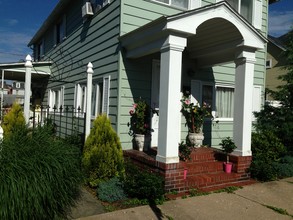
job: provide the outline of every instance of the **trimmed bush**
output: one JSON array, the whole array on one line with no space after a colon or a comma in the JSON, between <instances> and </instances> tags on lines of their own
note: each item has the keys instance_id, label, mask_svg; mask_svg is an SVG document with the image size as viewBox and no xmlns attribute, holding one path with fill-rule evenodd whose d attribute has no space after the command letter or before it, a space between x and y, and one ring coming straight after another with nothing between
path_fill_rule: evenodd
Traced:
<instances>
[{"instance_id":1,"label":"trimmed bush","mask_svg":"<svg viewBox=\"0 0 293 220\"><path fill-rule=\"evenodd\" d=\"M106 115L99 115L95 120L89 136L86 141L83 152L82 164L83 170L87 178L87 181L91 187L97 187L100 182L111 178L123 174L124 170L124 165L122 149L119 138L114 130L111 125L110 121Z\"/></svg>"},{"instance_id":2,"label":"trimmed bush","mask_svg":"<svg viewBox=\"0 0 293 220\"><path fill-rule=\"evenodd\" d=\"M151 173L145 170L143 171L141 170L136 166L130 163L126 163L126 169L124 183L124 189L126 193L130 196L134 198L143 199L148 199L149 201L162 200L164 193L164 181L162 177L154 173Z\"/></svg>"},{"instance_id":3,"label":"trimmed bush","mask_svg":"<svg viewBox=\"0 0 293 220\"><path fill-rule=\"evenodd\" d=\"M69 145L58 139L54 139L46 128L39 128L32 133L24 136L22 132L15 132L8 137L4 139L0 146L1 150L0 155L0 219L48 219L65 218L67 210L74 204L74 200L78 197L80 185L82 181L82 176L80 168L80 153L78 148Z\"/></svg>"},{"instance_id":4,"label":"trimmed bush","mask_svg":"<svg viewBox=\"0 0 293 220\"><path fill-rule=\"evenodd\" d=\"M113 202L127 199L127 197L123 189L123 185L121 181L120 181L118 177L115 177L107 181L101 182L98 187L97 192L98 198L103 201L109 202Z\"/></svg>"},{"instance_id":5,"label":"trimmed bush","mask_svg":"<svg viewBox=\"0 0 293 220\"><path fill-rule=\"evenodd\" d=\"M252 133L252 148L253 160L250 169L252 177L262 181L266 181L276 179L278 175L277 169L276 168L275 163L279 161L282 155L286 152L286 148L276 136L270 131L266 131L259 133Z\"/></svg>"},{"instance_id":6,"label":"trimmed bush","mask_svg":"<svg viewBox=\"0 0 293 220\"><path fill-rule=\"evenodd\" d=\"M2 126L4 132L4 136L8 136L12 133L17 130L25 130L25 119L23 114L23 110L21 106L19 104L15 103L12 106L11 110L4 116Z\"/></svg>"},{"instance_id":7,"label":"trimmed bush","mask_svg":"<svg viewBox=\"0 0 293 220\"><path fill-rule=\"evenodd\" d=\"M275 165L278 175L278 177L284 178L287 177L292 177L293 175L293 157L291 156L286 156L280 159L279 163L275 163Z\"/></svg>"}]
</instances>

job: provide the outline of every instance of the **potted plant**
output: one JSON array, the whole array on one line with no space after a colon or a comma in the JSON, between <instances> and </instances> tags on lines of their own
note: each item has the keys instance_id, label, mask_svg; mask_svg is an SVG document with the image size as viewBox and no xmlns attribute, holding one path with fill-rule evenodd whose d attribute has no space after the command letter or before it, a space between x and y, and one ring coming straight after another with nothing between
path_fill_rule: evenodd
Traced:
<instances>
[{"instance_id":1,"label":"potted plant","mask_svg":"<svg viewBox=\"0 0 293 220\"><path fill-rule=\"evenodd\" d=\"M130 122L128 123L129 129L129 135L133 136L137 147L139 151L148 151L150 145L151 135L150 137L150 132L151 130L149 125L150 119L150 110L149 106L144 100L140 99L136 101L135 102L129 112L130 116Z\"/></svg>"},{"instance_id":2,"label":"potted plant","mask_svg":"<svg viewBox=\"0 0 293 220\"><path fill-rule=\"evenodd\" d=\"M228 161L224 162L224 169L226 173L231 173L232 169L232 164L233 163L229 162L229 154L233 152L235 148L236 149L237 148L234 142L230 137L225 137L227 138L222 139L221 143L218 144L221 145L222 151L226 153L226 156L227 160Z\"/></svg>"},{"instance_id":3,"label":"potted plant","mask_svg":"<svg viewBox=\"0 0 293 220\"><path fill-rule=\"evenodd\" d=\"M190 143L196 147L200 147L201 146L204 139L204 135L202 131L203 124L206 117L210 115L209 108L210 110L210 106L205 103L201 106L197 103L197 104L192 103L190 100L190 96L184 96L181 100L181 102L182 106L181 111L184 116L186 120L186 124L188 128L188 132L189 132L188 136Z\"/></svg>"}]
</instances>

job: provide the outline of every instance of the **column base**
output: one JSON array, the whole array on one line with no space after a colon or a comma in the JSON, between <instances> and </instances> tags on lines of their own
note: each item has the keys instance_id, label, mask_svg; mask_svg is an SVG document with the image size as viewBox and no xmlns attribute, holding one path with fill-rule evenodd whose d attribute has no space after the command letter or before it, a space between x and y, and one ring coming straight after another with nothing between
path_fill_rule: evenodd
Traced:
<instances>
[{"instance_id":1,"label":"column base","mask_svg":"<svg viewBox=\"0 0 293 220\"><path fill-rule=\"evenodd\" d=\"M158 155L156 157L156 161L161 162L167 164L175 163L179 163L179 157L165 157Z\"/></svg>"}]
</instances>

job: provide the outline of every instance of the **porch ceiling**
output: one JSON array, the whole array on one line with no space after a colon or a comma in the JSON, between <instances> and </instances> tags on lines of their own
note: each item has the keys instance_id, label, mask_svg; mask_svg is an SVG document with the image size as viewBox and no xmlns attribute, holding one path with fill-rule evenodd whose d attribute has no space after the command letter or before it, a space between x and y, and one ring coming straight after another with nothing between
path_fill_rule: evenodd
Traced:
<instances>
[{"instance_id":1,"label":"porch ceiling","mask_svg":"<svg viewBox=\"0 0 293 220\"><path fill-rule=\"evenodd\" d=\"M25 79L25 70L24 63L10 63L8 64L0 64L0 73L1 75L3 70L4 74L4 78L5 80L9 80L24 81ZM32 81L35 81L40 80L46 78L50 76L51 72L50 68L51 62L35 62L37 63L33 63L33 67L31 71L32 75Z\"/></svg>"},{"instance_id":2,"label":"porch ceiling","mask_svg":"<svg viewBox=\"0 0 293 220\"><path fill-rule=\"evenodd\" d=\"M235 59L235 55L239 47L248 47L254 50L263 49L267 39L263 36L225 2L220 2L208 6L167 17L162 17L148 24L120 37L121 44L126 50L126 54L127 58L137 58L160 51L167 39L169 35L173 35L181 37L187 38L187 45L186 50L191 59L196 59L198 64L203 65L209 65L231 61Z\"/></svg>"}]
</instances>

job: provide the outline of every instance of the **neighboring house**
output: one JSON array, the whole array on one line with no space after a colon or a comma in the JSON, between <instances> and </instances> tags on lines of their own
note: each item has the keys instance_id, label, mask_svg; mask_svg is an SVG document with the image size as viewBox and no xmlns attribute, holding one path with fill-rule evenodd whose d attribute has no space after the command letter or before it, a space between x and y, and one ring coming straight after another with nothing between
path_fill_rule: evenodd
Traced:
<instances>
[{"instance_id":1,"label":"neighboring house","mask_svg":"<svg viewBox=\"0 0 293 220\"><path fill-rule=\"evenodd\" d=\"M286 43L288 36L286 39L287 34L284 35L278 38L276 38L272 36L268 36L267 52L266 69L266 84L265 88L275 91L276 91L277 87L284 84L283 80L278 79L279 76L284 74L288 72L284 68L286 64L286 58L283 54L286 49ZM266 94L266 101L270 102L272 104L278 104L278 101L273 99L269 94Z\"/></svg>"},{"instance_id":2,"label":"neighboring house","mask_svg":"<svg viewBox=\"0 0 293 220\"><path fill-rule=\"evenodd\" d=\"M187 132L184 119L181 120L180 101L183 92L191 91L193 101L201 104L205 102L211 105L215 120L206 120L204 127L205 143L217 148L222 138L232 135L238 148L234 153L240 156L251 156L251 134L252 112L260 110L264 99L266 48L268 0L180 0L176 1L166 0L99 0L86 2L82 0L60 0L55 8L32 39L27 46L34 47L34 60L39 61L48 61L52 63L50 76L43 102L51 107L69 105L85 111L86 103L86 65L92 61L94 71L93 78L92 105L91 115L93 120L98 114L106 113L119 136L124 150L132 148L132 138L128 134L129 111L134 101L140 97L144 99L155 109L159 110L159 118L154 114L152 126L154 130L152 142L152 147L158 147L157 161L168 164L178 162L178 143L186 138Z\"/></svg>"},{"instance_id":3,"label":"neighboring house","mask_svg":"<svg viewBox=\"0 0 293 220\"><path fill-rule=\"evenodd\" d=\"M275 91L276 90L278 86L282 84L282 81L278 79L279 76L287 72L286 71L285 69L283 69L286 63L285 58L282 54L286 49L285 45L277 38L271 37L273 36L268 36L267 52L266 69L267 67L266 74L266 88L270 89ZM266 95L266 100L273 101L272 99L273 98L268 95Z\"/></svg>"}]
</instances>

